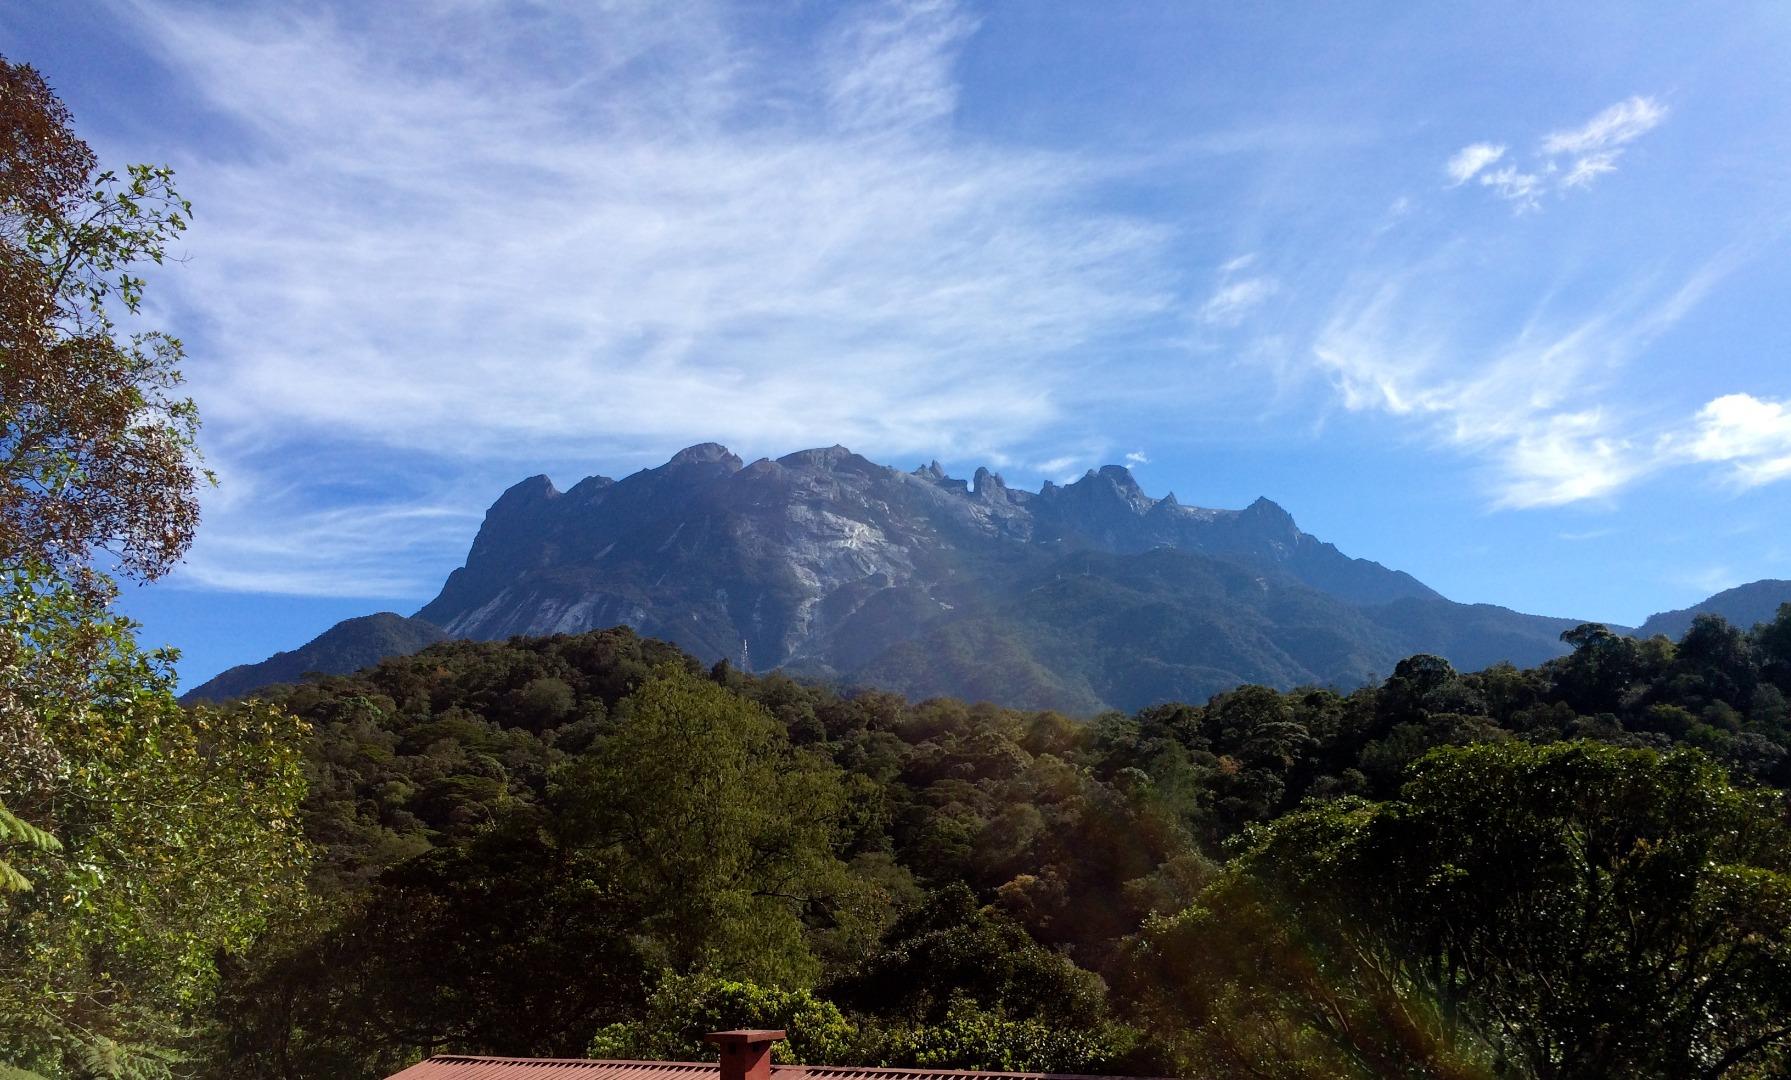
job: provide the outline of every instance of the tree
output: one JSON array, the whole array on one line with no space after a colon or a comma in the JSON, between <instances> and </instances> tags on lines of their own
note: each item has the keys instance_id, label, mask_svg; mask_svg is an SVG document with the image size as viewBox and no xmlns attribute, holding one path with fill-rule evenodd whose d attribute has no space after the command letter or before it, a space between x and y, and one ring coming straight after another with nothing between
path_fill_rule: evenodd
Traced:
<instances>
[{"instance_id":1,"label":"tree","mask_svg":"<svg viewBox=\"0 0 1791 1080\"><path fill-rule=\"evenodd\" d=\"M216 955L245 949L272 913L297 903L306 852L297 821L304 780L300 751L304 726L273 707L257 704L188 713L175 702L169 657L139 652L125 620L89 625L82 604L65 589L35 613L33 654L56 656L57 611L77 613L60 627L104 642L104 651L89 660L90 692L70 699L28 675L15 688L47 750L42 768L5 774L8 802L59 838L59 850L28 850L12 858L33 889L0 897L0 1060L53 1076L78 1075L93 1055L166 1061L214 987ZM0 628L0 642L11 636L17 622Z\"/></svg>"},{"instance_id":2,"label":"tree","mask_svg":"<svg viewBox=\"0 0 1791 1080\"><path fill-rule=\"evenodd\" d=\"M742 1028L781 1029L788 1037L773 1047L774 1061L787 1064L843 1064L852 1061L858 1032L835 1005L807 989L777 989L702 974L666 977L655 987L642 1018L602 1028L587 1051L589 1057L646 1060L692 1061L715 1057L715 1048L703 1038L709 1032Z\"/></svg>"},{"instance_id":3,"label":"tree","mask_svg":"<svg viewBox=\"0 0 1791 1080\"><path fill-rule=\"evenodd\" d=\"M1791 691L1791 603L1780 605L1773 619L1754 628L1752 638L1761 663L1763 677L1770 680L1781 690Z\"/></svg>"},{"instance_id":4,"label":"tree","mask_svg":"<svg viewBox=\"0 0 1791 1080\"><path fill-rule=\"evenodd\" d=\"M1105 1014L1105 989L1097 975L1076 966L1070 959L1039 944L1015 921L981 907L969 887L956 883L932 895L924 905L894 924L882 945L829 987L830 996L857 1011L921 1023L942 1023L954 999L1019 1020L1040 1020L1070 1028L1091 1026Z\"/></svg>"},{"instance_id":5,"label":"tree","mask_svg":"<svg viewBox=\"0 0 1791 1080\"><path fill-rule=\"evenodd\" d=\"M1683 693L1696 694L1708 702L1719 702L1737 708L1747 708L1758 679L1758 670L1748 636L1717 615L1701 614L1694 617L1692 624L1680 640L1671 673Z\"/></svg>"},{"instance_id":6,"label":"tree","mask_svg":"<svg viewBox=\"0 0 1791 1080\"><path fill-rule=\"evenodd\" d=\"M638 1011L651 978L634 935L643 915L605 867L553 843L534 808L518 808L465 845L445 845L392 867L362 894L320 897L315 917L288 921L229 974L210 1060L218 1075L276 1075L290 1079L389 1075L421 1056L445 1052L557 1057L578 1056L604 1022Z\"/></svg>"},{"instance_id":7,"label":"tree","mask_svg":"<svg viewBox=\"0 0 1791 1080\"><path fill-rule=\"evenodd\" d=\"M188 546L197 517L196 418L191 401L171 396L179 381L180 342L152 331L121 341L110 313L116 305L135 315L145 282L131 272L141 260L163 261L167 242L184 228L190 208L175 192L169 170L133 165L122 183L114 173L95 174L98 159L73 132L70 114L35 69L0 58L0 586L7 590L12 633L0 642L0 667L12 676L0 682L0 771L38 772L52 755L17 696L21 687L56 688L65 696L86 693L88 664L107 649L100 626L113 586L90 562L103 549L125 573L149 580L166 572ZM31 625L31 614L59 605L54 655L36 649L45 627Z\"/></svg>"},{"instance_id":8,"label":"tree","mask_svg":"<svg viewBox=\"0 0 1791 1080\"><path fill-rule=\"evenodd\" d=\"M0 841L26 839L6 848L0 904L0 1062L58 1077L166 1072L215 981L217 955L246 947L271 910L294 903L304 849L296 824L303 725L265 705L187 713L174 701L173 654L139 652L131 624L108 610L116 590L108 571L150 581L171 570L191 541L198 514L197 418L190 400L179 398L181 343L156 330L124 334L114 320L140 311L144 262L160 263L191 212L166 169L134 164L122 175L98 171L93 151L73 133L70 115L35 69L0 58L0 805Z\"/></svg>"},{"instance_id":9,"label":"tree","mask_svg":"<svg viewBox=\"0 0 1791 1080\"><path fill-rule=\"evenodd\" d=\"M1349 799L1304 810L1256 831L1246 852L1198 908L1152 927L1143 948L1144 969L1161 975L1168 990L1146 993L1161 1024L1179 1007L1195 1019L1180 1028L1185 1045L1224 1048L1244 1030L1275 1034L1244 1044L1243 1053L1272 1056L1277 1045L1335 1058L1340 1075L1473 1075L1501 1069L1539 1078L1743 1076L1776 1062L1791 1048L1791 837L1778 794L1734 787L1717 766L1691 750L1665 755L1580 743L1536 747L1508 743L1437 750L1418 762L1398 798L1381 806ZM1239 1012L1253 1022L1231 1025L1226 1013Z\"/></svg>"},{"instance_id":10,"label":"tree","mask_svg":"<svg viewBox=\"0 0 1791 1080\"><path fill-rule=\"evenodd\" d=\"M815 950L832 937L847 952L867 930L857 909L860 892L833 851L846 809L837 768L814 750L793 746L783 727L761 708L683 667L666 665L619 704L613 732L566 770L554 802L566 820L565 843L600 860L645 915L637 933L650 949L652 963L678 974L706 970L774 987L810 983L820 971Z\"/></svg>"},{"instance_id":11,"label":"tree","mask_svg":"<svg viewBox=\"0 0 1791 1080\"><path fill-rule=\"evenodd\" d=\"M1642 671L1638 644L1634 639L1614 633L1601 624L1588 623L1563 632L1559 637L1574 650L1569 656L1556 662L1556 680L1558 691L1575 710L1584 714L1619 711L1624 693Z\"/></svg>"},{"instance_id":12,"label":"tree","mask_svg":"<svg viewBox=\"0 0 1791 1080\"><path fill-rule=\"evenodd\" d=\"M134 271L143 261L164 262L167 244L185 228L191 206L176 193L169 169L133 164L122 179L113 172L96 173L97 158L71 130L71 117L35 69L0 59L0 357L0 566L15 570L33 566L84 581L94 552L106 550L125 574L152 580L169 570L190 543L198 517L195 439L198 423L192 401L178 397L180 341L156 330L121 337L114 313L138 313L145 283Z\"/></svg>"}]
</instances>

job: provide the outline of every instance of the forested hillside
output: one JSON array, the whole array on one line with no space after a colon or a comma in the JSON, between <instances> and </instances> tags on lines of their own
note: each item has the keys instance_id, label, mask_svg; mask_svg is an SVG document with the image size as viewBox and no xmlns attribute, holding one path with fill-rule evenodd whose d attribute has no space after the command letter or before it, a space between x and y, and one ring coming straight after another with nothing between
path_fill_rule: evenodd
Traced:
<instances>
[{"instance_id":1,"label":"forested hillside","mask_svg":"<svg viewBox=\"0 0 1791 1080\"><path fill-rule=\"evenodd\" d=\"M1696 616L1703 614L1719 615L1736 625L1749 626L1770 620L1780 605L1791 601L1791 580L1763 579L1719 592L1688 608L1655 613L1636 632L1642 636L1664 635L1675 638L1687 630Z\"/></svg>"},{"instance_id":2,"label":"forested hillside","mask_svg":"<svg viewBox=\"0 0 1791 1080\"><path fill-rule=\"evenodd\" d=\"M1093 718L830 689L712 667L625 629L503 643L448 642L356 675L276 690L273 700L312 726L304 831L315 848L310 901L226 969L207 1047L218 1076L378 1077L425 1053L455 1050L517 1055L695 1056L707 1027L786 1026L799 1060L1208 1076L1753 1076L1783 1064L1791 1005L1791 839L1785 820L1791 608L1750 634L1704 617L1678 642L1632 640L1589 625L1567 635L1572 654L1537 668L1458 673L1433 656L1410 657L1384 683L1349 694L1242 687L1207 700Z\"/></svg>"}]
</instances>

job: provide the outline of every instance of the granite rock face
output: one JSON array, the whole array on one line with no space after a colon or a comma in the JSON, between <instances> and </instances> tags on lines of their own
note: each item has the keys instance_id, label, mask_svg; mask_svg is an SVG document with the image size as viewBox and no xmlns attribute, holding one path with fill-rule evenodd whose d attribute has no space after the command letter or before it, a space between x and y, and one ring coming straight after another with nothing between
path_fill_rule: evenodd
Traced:
<instances>
[{"instance_id":1,"label":"granite rock face","mask_svg":"<svg viewBox=\"0 0 1791 1080\"><path fill-rule=\"evenodd\" d=\"M964 679L940 674L992 650L1016 653L1043 672L1038 689L1009 697L1024 705L1136 704L1138 695L1097 672L1063 673L1088 666L1069 657L1103 651L1099 642L1081 640L1102 620L1063 592L1066 578L1086 592L1098 577L1111 610L1130 610L1138 600L1205 613L1183 637L1139 647L1176 650L1158 660L1175 668L1194 655L1200 676L1155 680L1193 694L1248 679L1279 684L1356 682L1425 643L1377 621L1371 609L1400 602L1447 611L1457 608L1406 573L1349 556L1299 529L1288 512L1264 498L1241 510L1208 509L1146 494L1127 468L1109 465L1069 484L1022 491L983 468L967 483L932 463L909 472L874 463L838 445L747 463L716 444L702 444L622 480L592 476L563 493L539 476L512 486L491 508L465 563L418 616L456 636L479 639L576 632L624 623L710 660L724 658L758 671L781 667L849 681L869 679L909 692L974 691ZM1508 613L1521 629L1509 659L1530 662L1556 653L1560 622ZM1144 556L1177 565L1178 573L1124 585ZM1208 649L1246 624L1252 627L1243 646ZM1237 595L1209 595L1214 575L1242 585ZM1299 626L1278 626L1288 611L1314 607Z\"/></svg>"},{"instance_id":2,"label":"granite rock face","mask_svg":"<svg viewBox=\"0 0 1791 1080\"><path fill-rule=\"evenodd\" d=\"M1467 669L1504 659L1526 665L1564 652L1557 635L1575 622L1451 602L1403 572L1349 556L1298 528L1291 514L1265 497L1240 510L1202 508L1145 493L1127 468L1109 466L1035 492L1013 487L988 468L954 479L936 461L910 471L883 466L837 445L746 463L723 446L707 442L618 481L594 475L561 492L546 476L531 477L506 490L489 510L465 561L413 621L452 638L485 639L578 632L624 624L711 661L724 659L758 672L774 668L919 696L939 694L1084 713L1111 706L1130 709L1167 699L1199 700L1240 683L1358 686L1414 652L1437 652ZM252 665L228 674L231 687L282 681Z\"/></svg>"},{"instance_id":3,"label":"granite rock face","mask_svg":"<svg viewBox=\"0 0 1791 1080\"><path fill-rule=\"evenodd\" d=\"M1437 595L1408 575L1347 556L1299 530L1287 512L1263 498L1242 511L1209 510L1148 497L1124 467L1108 466L1064 487L1049 484L1039 493L1011 489L985 469L970 483L946 476L935 462L909 473L873 463L840 445L746 464L721 446L705 444L684 450L665 465L616 481L594 476L562 494L544 477L532 477L507 490L489 511L465 564L418 615L457 636L492 640L517 634L566 633L625 623L708 656L736 656L743 641L754 667L773 667L825 653L832 639L862 610L895 603L952 610L952 598L1000 565L1030 566L1079 551L1131 555L1162 548L1232 558L1360 604Z\"/></svg>"}]
</instances>

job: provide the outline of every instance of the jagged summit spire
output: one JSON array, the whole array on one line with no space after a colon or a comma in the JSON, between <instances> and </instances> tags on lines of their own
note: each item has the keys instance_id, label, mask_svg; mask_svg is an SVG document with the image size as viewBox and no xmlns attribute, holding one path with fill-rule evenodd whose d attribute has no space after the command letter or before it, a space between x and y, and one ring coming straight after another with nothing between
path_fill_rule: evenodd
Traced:
<instances>
[{"instance_id":1,"label":"jagged summit spire","mask_svg":"<svg viewBox=\"0 0 1791 1080\"><path fill-rule=\"evenodd\" d=\"M1110 464L1101 467L1098 472L1099 476L1107 479L1125 490L1138 492L1142 495L1142 490L1131 470L1125 466L1114 464Z\"/></svg>"},{"instance_id":2,"label":"jagged summit spire","mask_svg":"<svg viewBox=\"0 0 1791 1080\"><path fill-rule=\"evenodd\" d=\"M988 468L979 466L973 475L972 490L978 497L986 498L1005 497L1006 485L1000 474L991 472Z\"/></svg>"},{"instance_id":3,"label":"jagged summit spire","mask_svg":"<svg viewBox=\"0 0 1791 1080\"><path fill-rule=\"evenodd\" d=\"M1300 533L1292 515L1278 504L1266 497L1259 497L1237 515L1239 523L1248 523L1252 528L1292 538Z\"/></svg>"}]
</instances>

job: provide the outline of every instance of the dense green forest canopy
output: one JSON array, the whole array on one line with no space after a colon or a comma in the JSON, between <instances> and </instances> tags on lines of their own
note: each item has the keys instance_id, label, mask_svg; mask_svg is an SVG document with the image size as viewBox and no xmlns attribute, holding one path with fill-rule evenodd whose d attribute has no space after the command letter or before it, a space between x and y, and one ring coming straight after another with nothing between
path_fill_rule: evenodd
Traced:
<instances>
[{"instance_id":1,"label":"dense green forest canopy","mask_svg":"<svg viewBox=\"0 0 1791 1080\"><path fill-rule=\"evenodd\" d=\"M1385 681L1349 694L1242 687L1210 699L1082 719L942 699L918 702L712 668L625 629L503 643L448 642L354 675L276 689L271 701L310 725L304 830L314 849L310 900L253 949L231 957L206 1051L222 1075L377 1076L429 1052L676 1057L699 1055L702 1030L746 1023L791 1029L790 1056L815 1061L1221 1076L1753 1076L1783 1067L1791 1025L1791 851L1783 789L1790 781L1791 606L1751 633L1701 617L1679 642L1633 640L1590 625L1568 633L1572 654L1538 668L1458 673L1436 657L1410 657Z\"/></svg>"}]
</instances>

